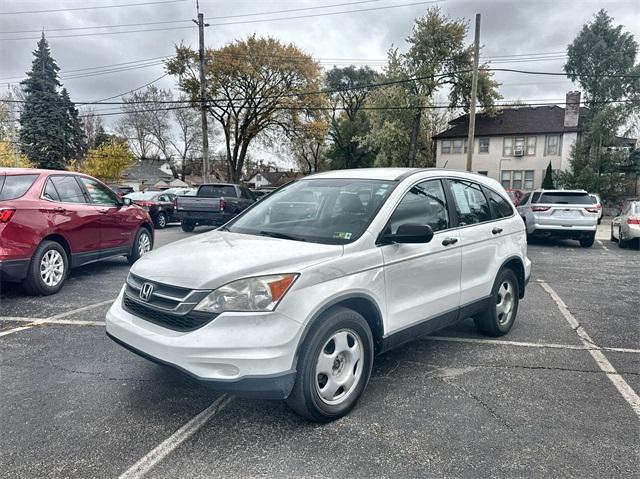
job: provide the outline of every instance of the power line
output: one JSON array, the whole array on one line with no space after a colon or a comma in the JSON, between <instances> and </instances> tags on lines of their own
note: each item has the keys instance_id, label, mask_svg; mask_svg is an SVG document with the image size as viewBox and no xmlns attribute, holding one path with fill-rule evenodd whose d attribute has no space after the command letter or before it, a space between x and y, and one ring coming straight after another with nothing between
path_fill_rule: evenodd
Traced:
<instances>
[{"instance_id":1,"label":"power line","mask_svg":"<svg viewBox=\"0 0 640 479\"><path fill-rule=\"evenodd\" d=\"M209 24L209 26L225 26L268 22L310 18L339 15L344 14L383 10L419 5L441 3L447 0L431 0L379 7L375 7L324 13L263 19L232 22L214 23ZM99 32L49 36L48 39L80 37L106 35L112 35L158 31L182 30L192 28L188 26L178 27L154 28L130 30L126 30L114 32ZM19 37L15 38L0 38L0 41L33 40L37 40L41 37Z\"/></svg>"},{"instance_id":2,"label":"power line","mask_svg":"<svg viewBox=\"0 0 640 479\"><path fill-rule=\"evenodd\" d=\"M291 9L274 11L260 12L224 16L206 17L205 20L217 20L276 14L331 8L361 4L379 2L384 0L363 0L359 1L317 6ZM114 28L157 25L183 23L192 23L191 19L175 20L149 22L131 23L127 24L105 25L78 27L50 28L44 28L46 32L61 31L88 30L95 29ZM1 33L5 34L36 33L40 33L42 29L36 30L27 30L7 31Z\"/></svg>"},{"instance_id":3,"label":"power line","mask_svg":"<svg viewBox=\"0 0 640 479\"><path fill-rule=\"evenodd\" d=\"M158 0L156 1L150 1L138 3L133 3L110 5L81 7L58 9L37 10L27 11L0 12L0 15L36 14L43 13L63 12L70 11L90 10L99 9L104 9L126 7L137 6L154 5L176 3L180 3L188 0Z\"/></svg>"},{"instance_id":4,"label":"power line","mask_svg":"<svg viewBox=\"0 0 640 479\"><path fill-rule=\"evenodd\" d=\"M86 104L104 104L105 101L110 100L114 98L121 97L127 94L140 90L149 86L168 76L168 74L166 73L161 76L145 84L135 88L122 93L105 98Z\"/></svg>"}]
</instances>

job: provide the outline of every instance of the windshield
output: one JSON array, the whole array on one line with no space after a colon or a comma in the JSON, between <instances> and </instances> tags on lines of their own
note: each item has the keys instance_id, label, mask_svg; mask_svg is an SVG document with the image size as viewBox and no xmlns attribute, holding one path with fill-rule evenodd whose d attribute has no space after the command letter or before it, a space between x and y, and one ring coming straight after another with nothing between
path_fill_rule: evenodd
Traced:
<instances>
[{"instance_id":1,"label":"windshield","mask_svg":"<svg viewBox=\"0 0 640 479\"><path fill-rule=\"evenodd\" d=\"M360 237L392 190L395 182L389 181L354 179L310 179L296 182L267 196L244 214L226 226L229 231L248 234L261 235L328 244L344 244L349 243Z\"/></svg>"},{"instance_id":2,"label":"windshield","mask_svg":"<svg viewBox=\"0 0 640 479\"><path fill-rule=\"evenodd\" d=\"M204 185L200 187L197 193L197 196L202 197L214 198L225 197L236 197L236 191L234 187L230 185Z\"/></svg>"},{"instance_id":3,"label":"windshield","mask_svg":"<svg viewBox=\"0 0 640 479\"><path fill-rule=\"evenodd\" d=\"M138 200L151 200L153 199L161 193L155 192L134 192L136 193L131 193L126 195L126 197L130 199L135 201Z\"/></svg>"},{"instance_id":4,"label":"windshield","mask_svg":"<svg viewBox=\"0 0 640 479\"><path fill-rule=\"evenodd\" d=\"M543 192L537 203L546 204L594 204L593 200L587 193L575 192L548 192L550 193Z\"/></svg>"}]
</instances>

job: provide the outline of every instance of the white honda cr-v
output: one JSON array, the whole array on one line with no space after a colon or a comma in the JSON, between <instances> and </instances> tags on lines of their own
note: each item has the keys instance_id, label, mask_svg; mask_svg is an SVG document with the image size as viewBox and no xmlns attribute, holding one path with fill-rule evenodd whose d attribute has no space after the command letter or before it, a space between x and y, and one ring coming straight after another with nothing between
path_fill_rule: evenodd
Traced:
<instances>
[{"instance_id":1,"label":"white honda cr-v","mask_svg":"<svg viewBox=\"0 0 640 479\"><path fill-rule=\"evenodd\" d=\"M471 316L481 332L495 336L506 334L513 325L530 273L525 227L503 188L494 179L445 169L389 169L334 170L310 176L277 190L218 230L194 236L148 253L134 264L118 298L107 314L106 333L123 346L147 358L177 368L220 389L263 398L285 398L294 411L315 421L329 421L347 414L364 391L371 373L374 355Z\"/></svg>"}]
</instances>

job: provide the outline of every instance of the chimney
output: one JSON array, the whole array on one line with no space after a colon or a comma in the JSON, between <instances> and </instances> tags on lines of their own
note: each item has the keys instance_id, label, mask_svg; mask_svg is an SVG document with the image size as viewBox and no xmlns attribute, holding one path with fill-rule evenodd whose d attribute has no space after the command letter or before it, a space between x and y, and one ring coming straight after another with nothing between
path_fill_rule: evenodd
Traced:
<instances>
[{"instance_id":1,"label":"chimney","mask_svg":"<svg viewBox=\"0 0 640 479\"><path fill-rule=\"evenodd\" d=\"M575 128L578 126L580 106L580 99L581 95L580 91L571 91L566 93L566 100L564 122L564 128Z\"/></svg>"}]
</instances>

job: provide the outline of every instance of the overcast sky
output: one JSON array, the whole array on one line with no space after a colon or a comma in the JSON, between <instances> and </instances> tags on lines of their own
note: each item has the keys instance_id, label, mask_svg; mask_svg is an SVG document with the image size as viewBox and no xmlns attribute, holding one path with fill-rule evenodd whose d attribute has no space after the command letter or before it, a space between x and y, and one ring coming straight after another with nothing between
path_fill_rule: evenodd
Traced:
<instances>
[{"instance_id":1,"label":"overcast sky","mask_svg":"<svg viewBox=\"0 0 640 479\"><path fill-rule=\"evenodd\" d=\"M151 5L149 0L0 0L0 82L6 89L7 83L19 81L30 67L32 55L40 30L45 29L53 55L61 69L62 80L74 101L93 101L119 94L154 80L164 73L161 64L131 70L88 76L89 68L150 59L172 54L174 44L184 42L197 48L197 27L188 21L195 16L195 0L174 1L158 0ZM349 0L200 0L201 9L212 24L247 21L252 23L210 26L206 31L206 46L219 47L230 41L254 33L273 36L287 42L292 42L328 66L336 59L358 59L357 65L370 60L373 66L380 65L391 45L403 46L405 37L409 34L414 18L423 14L430 4L403 6L420 0L382 0L366 2ZM451 17L468 19L471 23L476 13L482 13L481 42L483 46L482 56L490 57L513 55L550 53L551 60L493 64L500 67L561 72L564 61L561 57L584 23L590 20L597 10L603 8L640 41L640 10L638 1L526 0L449 0L436 3ZM561 78L497 73L496 78L502 83L501 92L505 99L540 100L562 100L572 84ZM387 7L393 8L277 21L268 19ZM179 20L188 22L98 29L89 27L156 22L174 22ZM314 9L268 15L238 16L305 7ZM159 87L170 88L174 86L172 79L167 77L157 82ZM59 12L6 14L23 11L68 9ZM116 8L82 9L136 3L141 5ZM155 31L112 34L108 33L143 29L159 29ZM328 5L337 5L331 8L317 8ZM474 34L470 27L469 42ZM92 36L73 36L88 33Z\"/></svg>"}]
</instances>

